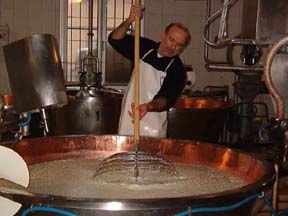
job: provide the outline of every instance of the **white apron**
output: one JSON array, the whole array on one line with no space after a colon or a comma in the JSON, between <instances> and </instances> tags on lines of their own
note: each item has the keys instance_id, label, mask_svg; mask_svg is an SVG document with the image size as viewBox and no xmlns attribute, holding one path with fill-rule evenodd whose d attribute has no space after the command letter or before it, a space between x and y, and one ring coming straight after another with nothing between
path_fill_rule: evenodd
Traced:
<instances>
[{"instance_id":1,"label":"white apron","mask_svg":"<svg viewBox=\"0 0 288 216\"><path fill-rule=\"evenodd\" d=\"M159 90L166 75L166 72L175 59L172 59L166 68L164 73L154 68L154 67L143 61L144 58L154 50L150 49L139 61L139 104L147 103L150 102ZM164 112L148 112L143 118L140 122L140 135L143 136L158 137L163 138L166 136L167 124L167 112L163 111ZM128 111L131 110L131 104L134 100L134 70L133 72L125 94L123 98L119 123L118 133L121 135L134 135L134 125L132 122L132 118L128 115Z\"/></svg>"}]
</instances>

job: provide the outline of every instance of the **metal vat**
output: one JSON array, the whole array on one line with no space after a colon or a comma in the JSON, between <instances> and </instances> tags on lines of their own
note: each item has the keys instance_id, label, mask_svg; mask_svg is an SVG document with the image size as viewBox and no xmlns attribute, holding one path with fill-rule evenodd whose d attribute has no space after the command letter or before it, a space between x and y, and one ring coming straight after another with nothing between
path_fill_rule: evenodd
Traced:
<instances>
[{"instance_id":1,"label":"metal vat","mask_svg":"<svg viewBox=\"0 0 288 216\"><path fill-rule=\"evenodd\" d=\"M36 34L12 43L3 47L4 54L11 88L15 105L15 109L17 113L25 112L40 108L61 104L67 104L67 96L65 91L64 76L58 50L58 44L55 37L49 34Z\"/></svg>"},{"instance_id":2,"label":"metal vat","mask_svg":"<svg viewBox=\"0 0 288 216\"><path fill-rule=\"evenodd\" d=\"M68 104L62 107L57 108L53 107L46 109L47 115L47 122L49 130L49 134L53 136L60 135L94 134L117 134L118 128L118 124L120 115L122 98L122 93L108 89L102 88L100 89L83 91L79 90L67 90L68 100Z\"/></svg>"}]
</instances>

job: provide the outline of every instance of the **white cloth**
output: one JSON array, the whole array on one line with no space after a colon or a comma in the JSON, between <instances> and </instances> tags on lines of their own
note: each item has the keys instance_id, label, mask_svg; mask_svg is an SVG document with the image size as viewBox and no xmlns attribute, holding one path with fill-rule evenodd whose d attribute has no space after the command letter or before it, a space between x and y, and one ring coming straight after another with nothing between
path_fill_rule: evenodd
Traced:
<instances>
[{"instance_id":1,"label":"white cloth","mask_svg":"<svg viewBox=\"0 0 288 216\"><path fill-rule=\"evenodd\" d=\"M163 71L159 71L152 66L142 60L154 49L150 49L139 61L139 104L147 103L150 102L159 90L166 75L166 71L172 63L174 59L173 58L166 68L164 73ZM163 138L166 136L167 124L167 112L163 111L164 112L148 112L140 122L140 136L160 137ZM131 104L134 100L134 70L132 75L125 94L122 103L122 107L118 131L120 135L134 135L134 125L132 122L132 118L128 115L128 111L131 110Z\"/></svg>"}]
</instances>

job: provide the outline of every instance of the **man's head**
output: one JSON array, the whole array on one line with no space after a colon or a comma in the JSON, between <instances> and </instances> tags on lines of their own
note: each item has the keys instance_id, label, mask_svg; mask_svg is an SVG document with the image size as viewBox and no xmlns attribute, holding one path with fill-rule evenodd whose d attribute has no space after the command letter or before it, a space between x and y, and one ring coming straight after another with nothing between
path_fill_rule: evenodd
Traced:
<instances>
[{"instance_id":1,"label":"man's head","mask_svg":"<svg viewBox=\"0 0 288 216\"><path fill-rule=\"evenodd\" d=\"M166 27L164 32L162 32L160 36L161 40L160 45L158 49L158 53L163 56L172 57L179 54L187 47L190 42L191 38L189 31L185 26L180 23L171 23Z\"/></svg>"}]
</instances>

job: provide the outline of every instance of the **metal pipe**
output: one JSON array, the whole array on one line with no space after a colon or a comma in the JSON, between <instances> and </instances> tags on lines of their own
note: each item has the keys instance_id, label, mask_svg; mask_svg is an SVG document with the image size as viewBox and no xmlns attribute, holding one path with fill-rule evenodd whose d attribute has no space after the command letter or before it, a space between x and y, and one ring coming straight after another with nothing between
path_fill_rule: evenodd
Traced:
<instances>
[{"instance_id":1,"label":"metal pipe","mask_svg":"<svg viewBox=\"0 0 288 216\"><path fill-rule=\"evenodd\" d=\"M272 63L274 58L277 53L283 46L284 45L288 43L288 36L286 36L278 41L278 42L274 44L270 51L268 52L264 65L264 80L269 92L275 100L276 102L276 118L280 120L283 120L285 116L285 104L283 99L279 92L276 88L272 81L271 68Z\"/></svg>"},{"instance_id":2,"label":"metal pipe","mask_svg":"<svg viewBox=\"0 0 288 216\"><path fill-rule=\"evenodd\" d=\"M208 50L209 48L207 43L204 43L204 58L205 62L209 62L209 55ZM209 17L211 12L211 2L212 1L208 0L206 2L206 21ZM206 32L206 38L209 38L210 34L210 32L209 27Z\"/></svg>"},{"instance_id":3,"label":"metal pipe","mask_svg":"<svg viewBox=\"0 0 288 216\"><path fill-rule=\"evenodd\" d=\"M94 3L93 5L93 0L89 0L89 8L88 6L89 11L89 15L88 19L89 17L88 28L89 29L88 36L88 55L92 56L92 52L93 36L93 7Z\"/></svg>"},{"instance_id":4,"label":"metal pipe","mask_svg":"<svg viewBox=\"0 0 288 216\"><path fill-rule=\"evenodd\" d=\"M203 37L205 41L204 46L204 59L208 66L207 68L210 69L236 70L245 71L250 71L248 70L257 71L263 71L263 67L249 69L251 68L249 67L236 67L228 65L227 59L226 61L218 61L209 59L209 45L213 47L222 47L232 45L251 45L268 46L269 44L260 41L256 41L252 39L242 39L236 38L224 40L227 42L220 42L219 44L210 42L209 39L210 33L209 26L220 13L223 10L228 8L230 4L233 4L237 1L233 2L232 0L224 5L224 7L219 10L211 16L210 17L211 11L211 0L207 0L206 3L206 23L204 27L203 33Z\"/></svg>"},{"instance_id":5,"label":"metal pipe","mask_svg":"<svg viewBox=\"0 0 288 216\"><path fill-rule=\"evenodd\" d=\"M272 80L271 68L273 61L274 58L277 53L284 45L288 43L288 36L286 36L275 43L268 53L264 64L264 80L266 85L269 92L275 100L276 104L276 119L281 120L283 120L285 116L285 104L283 98L280 94L278 90L276 88ZM277 162L274 165L276 176L276 181L274 185L273 192L273 196L272 198L273 202L272 204L274 209L277 210L278 206L278 190L279 166ZM286 160L286 154L284 151L283 160L284 164ZM286 147L287 143L287 138L285 134L286 139L284 144Z\"/></svg>"},{"instance_id":6,"label":"metal pipe","mask_svg":"<svg viewBox=\"0 0 288 216\"><path fill-rule=\"evenodd\" d=\"M27 136L29 135L29 123L31 120L31 114L28 115L28 113L23 113L20 115L20 119L13 120L9 121L6 121L0 122L0 134L10 132L14 130L18 130L20 127L20 131L22 135Z\"/></svg>"},{"instance_id":7,"label":"metal pipe","mask_svg":"<svg viewBox=\"0 0 288 216\"><path fill-rule=\"evenodd\" d=\"M97 71L99 72L103 70L101 70L103 61L102 58L103 42L102 44L103 38L103 26L102 22L103 12L103 2L102 0L98 0L98 5L97 10L98 8L97 19L97 24L98 22L97 29L98 29L97 34L97 52L98 62Z\"/></svg>"},{"instance_id":8,"label":"metal pipe","mask_svg":"<svg viewBox=\"0 0 288 216\"><path fill-rule=\"evenodd\" d=\"M215 64L213 63L218 64L216 63L220 64L224 64L227 63L227 62L211 60L209 58L209 48L208 43L205 42L204 45L204 58L205 62L207 62L209 64ZM208 20L211 12L211 0L207 0L206 3L206 20ZM208 38L210 37L210 31L208 27L207 30L205 33L205 37Z\"/></svg>"},{"instance_id":9,"label":"metal pipe","mask_svg":"<svg viewBox=\"0 0 288 216\"><path fill-rule=\"evenodd\" d=\"M278 198L279 182L279 165L278 163L274 163L275 177L275 182L273 186L272 199L272 205L275 211L278 212L278 200L279 196ZM270 215L272 216L275 214Z\"/></svg>"},{"instance_id":10,"label":"metal pipe","mask_svg":"<svg viewBox=\"0 0 288 216\"><path fill-rule=\"evenodd\" d=\"M257 67L241 66L234 66L227 64L206 64L206 67L210 69L214 69L229 70L246 71L251 71L255 72L255 71L260 73L261 72L265 69L261 66L262 67Z\"/></svg>"},{"instance_id":11,"label":"metal pipe","mask_svg":"<svg viewBox=\"0 0 288 216\"><path fill-rule=\"evenodd\" d=\"M49 135L50 130L49 129L47 119L48 119L44 108L41 108L40 111L44 126L44 130L46 135Z\"/></svg>"},{"instance_id":12,"label":"metal pipe","mask_svg":"<svg viewBox=\"0 0 288 216\"><path fill-rule=\"evenodd\" d=\"M79 69L77 69L81 72L83 72L81 67L82 53L81 55L82 43L82 31L84 30L82 26L82 1L79 6L80 7L79 14L79 28L76 30L79 30L79 45L78 43L79 54L78 58L79 64ZM91 26L88 26L88 30L90 27ZM73 41L72 38L71 36L71 41ZM89 36L88 39L89 41ZM73 29L72 27L71 29ZM72 30L71 32L73 32ZM88 51L89 53L89 50Z\"/></svg>"},{"instance_id":13,"label":"metal pipe","mask_svg":"<svg viewBox=\"0 0 288 216\"><path fill-rule=\"evenodd\" d=\"M203 38L205 42L206 43L211 46L216 48L217 47L222 47L226 46L230 43L231 39L226 39L218 43L216 42L212 42L208 40L210 39L206 37L206 32L208 28L209 30L209 25L218 17L223 10L229 7L229 6L234 4L237 0L231 0L224 4L224 6L217 11L207 19L204 25L204 26L202 34Z\"/></svg>"},{"instance_id":14,"label":"metal pipe","mask_svg":"<svg viewBox=\"0 0 288 216\"><path fill-rule=\"evenodd\" d=\"M235 38L231 40L231 44L236 45L256 45L265 47L266 46L271 45L271 43L269 43L265 42L252 39L243 39Z\"/></svg>"}]
</instances>

